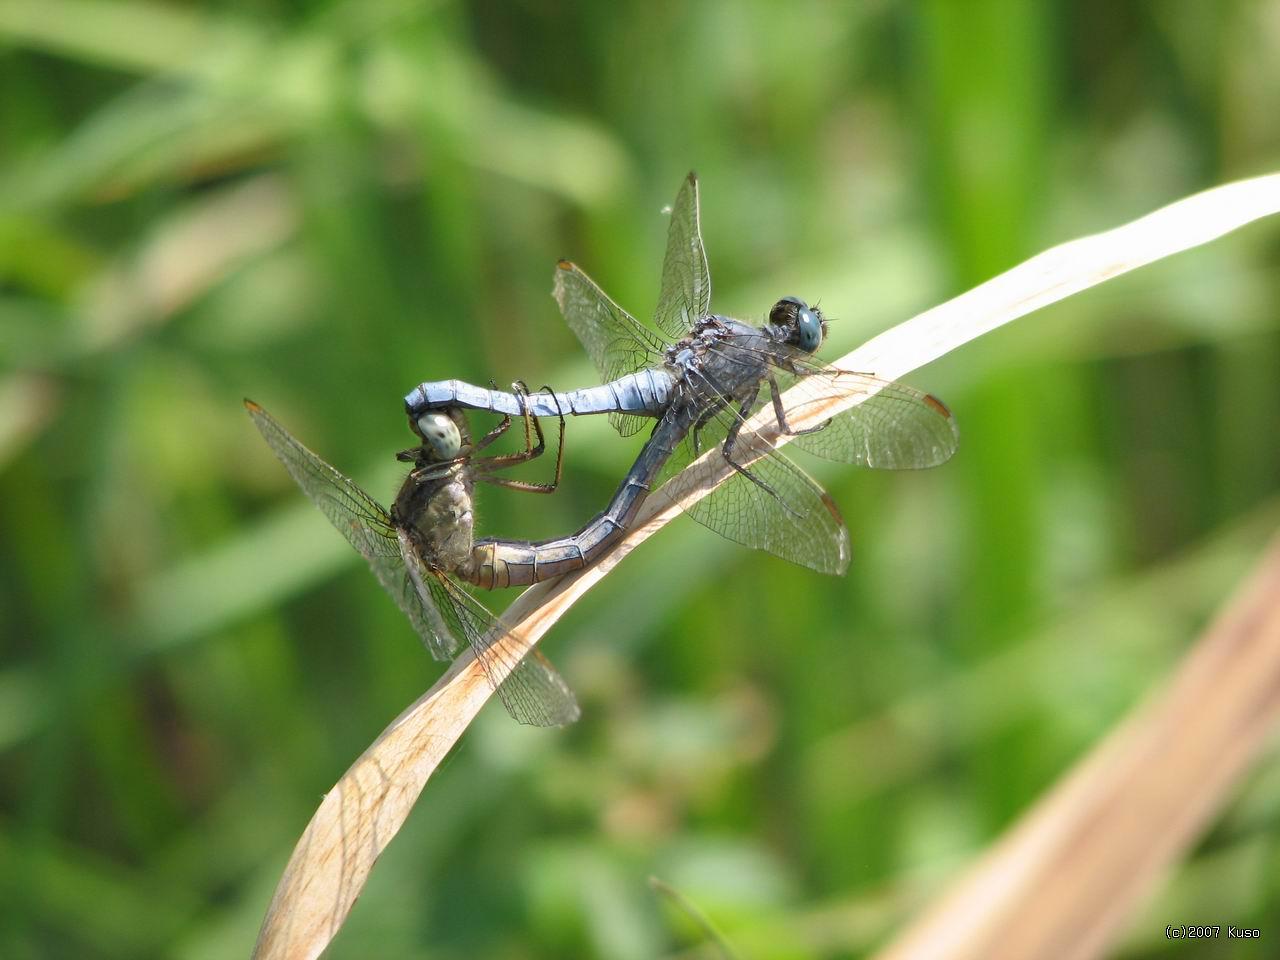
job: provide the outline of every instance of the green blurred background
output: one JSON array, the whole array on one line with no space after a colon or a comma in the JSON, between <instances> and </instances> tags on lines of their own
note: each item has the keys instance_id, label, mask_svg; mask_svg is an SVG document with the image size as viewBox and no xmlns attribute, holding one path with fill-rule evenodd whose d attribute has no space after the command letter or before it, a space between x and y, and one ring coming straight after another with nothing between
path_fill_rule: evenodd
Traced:
<instances>
[{"instance_id":1,"label":"green blurred background","mask_svg":"<svg viewBox=\"0 0 1280 960\"><path fill-rule=\"evenodd\" d=\"M1214 183L1280 168L1280 5L1242 0L1113 3L676 3L132 2L2 0L0 26L0 952L2 957L244 957L288 853L324 791L390 720L441 672L348 544L300 494L244 415L240 398L252 395L323 456L388 500L397 485L392 453L410 443L400 397L423 378L584 385L594 374L549 297L554 260L569 255L640 317L654 307L668 204L687 169L699 170L716 310L756 319L783 293L818 301L835 318L828 357L1060 240L1106 228ZM945 397L962 426L961 453L941 470L886 476L812 463L845 512L856 550L848 577L828 579L727 543L682 518L634 553L558 625L543 646L581 695L584 719L564 732L520 728L491 704L429 786L329 953L334 957L510 958L708 956L701 932L646 887L656 873L708 912L746 958L858 957L884 941L1166 675L1280 521L1280 230L1267 222L1024 319L914 374L910 382ZM1231 956L1268 956L1280 931L1280 769L1272 753L1132 927L1121 957L1186 956L1160 932L1167 921L1260 925L1265 938ZM485 534L535 538L570 531L604 504L639 447L598 419L570 423L563 490L552 499L483 491L479 524Z\"/></svg>"}]
</instances>

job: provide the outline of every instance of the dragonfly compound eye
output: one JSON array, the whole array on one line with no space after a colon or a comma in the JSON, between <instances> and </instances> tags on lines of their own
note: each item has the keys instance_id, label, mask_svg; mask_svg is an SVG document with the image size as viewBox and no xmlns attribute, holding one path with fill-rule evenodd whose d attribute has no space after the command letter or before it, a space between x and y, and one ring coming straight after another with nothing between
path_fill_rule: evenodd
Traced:
<instances>
[{"instance_id":1,"label":"dragonfly compound eye","mask_svg":"<svg viewBox=\"0 0 1280 960\"><path fill-rule=\"evenodd\" d=\"M810 353L816 351L820 345L823 337L822 323L815 311L806 306L799 310L797 316L797 345L803 350Z\"/></svg>"},{"instance_id":2,"label":"dragonfly compound eye","mask_svg":"<svg viewBox=\"0 0 1280 960\"><path fill-rule=\"evenodd\" d=\"M461 435L455 422L447 414L431 411L418 416L417 426L421 436L440 460L449 460L458 456L461 449Z\"/></svg>"},{"instance_id":3,"label":"dragonfly compound eye","mask_svg":"<svg viewBox=\"0 0 1280 960\"><path fill-rule=\"evenodd\" d=\"M771 309L769 316L770 322L776 326L787 327L794 325L798 311L806 309L807 305L797 297L788 296L779 299Z\"/></svg>"}]
</instances>

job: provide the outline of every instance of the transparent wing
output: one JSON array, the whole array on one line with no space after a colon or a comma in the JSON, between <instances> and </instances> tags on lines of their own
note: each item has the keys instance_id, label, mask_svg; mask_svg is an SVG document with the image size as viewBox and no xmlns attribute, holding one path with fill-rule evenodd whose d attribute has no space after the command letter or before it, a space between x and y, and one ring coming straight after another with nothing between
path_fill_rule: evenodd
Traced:
<instances>
[{"instance_id":1,"label":"transparent wing","mask_svg":"<svg viewBox=\"0 0 1280 960\"><path fill-rule=\"evenodd\" d=\"M610 422L622 437L629 437L634 435L646 426L652 424L652 420L639 415L614 411L608 415Z\"/></svg>"},{"instance_id":2,"label":"transparent wing","mask_svg":"<svg viewBox=\"0 0 1280 960\"><path fill-rule=\"evenodd\" d=\"M461 648L460 632L440 608L428 589L423 589L434 580L436 573L424 563L414 550L406 550L402 542L400 568L390 572L398 575L398 592L392 591L392 595L408 617L434 659L438 661L451 661ZM376 566L375 574L387 586Z\"/></svg>"},{"instance_id":3,"label":"transparent wing","mask_svg":"<svg viewBox=\"0 0 1280 960\"><path fill-rule=\"evenodd\" d=\"M654 332L644 326L614 302L576 264L561 260L555 272L553 294L567 323L584 346L605 383L624 375L662 363L665 345ZM646 418L617 412L610 414L611 423L625 436L633 435L647 422Z\"/></svg>"},{"instance_id":4,"label":"transparent wing","mask_svg":"<svg viewBox=\"0 0 1280 960\"><path fill-rule=\"evenodd\" d=\"M711 287L708 266L700 233L698 188L697 175L691 172L686 178L672 206L667 245L662 272L661 290L653 324L674 342L686 336L695 323L710 312Z\"/></svg>"},{"instance_id":5,"label":"transparent wing","mask_svg":"<svg viewBox=\"0 0 1280 960\"><path fill-rule=\"evenodd\" d=\"M300 487L365 559L379 582L399 606L436 659L449 659L459 646L456 636L449 631L438 611L430 607L413 583L401 550L399 539L388 512L362 489L303 445L261 407L246 399L246 409L266 441Z\"/></svg>"},{"instance_id":6,"label":"transparent wing","mask_svg":"<svg viewBox=\"0 0 1280 960\"><path fill-rule=\"evenodd\" d=\"M511 663L497 641L510 631L505 624L450 577L438 571L424 581L431 595L433 606L440 611L456 633L465 636L482 668L510 715L520 723L538 726L562 726L576 721L580 715L580 709L570 688L546 658L535 649L519 661L503 681L499 681Z\"/></svg>"},{"instance_id":7,"label":"transparent wing","mask_svg":"<svg viewBox=\"0 0 1280 960\"><path fill-rule=\"evenodd\" d=\"M732 456L750 475L737 472L708 495L686 509L695 520L728 539L823 573L843 574L851 558L848 531L834 501L804 470L760 439L744 432L736 436ZM722 446L738 415L725 408L711 416L701 430L688 434L659 473L659 483L690 466L706 451ZM694 466L692 478L698 482L711 475L712 466Z\"/></svg>"},{"instance_id":8,"label":"transparent wing","mask_svg":"<svg viewBox=\"0 0 1280 960\"><path fill-rule=\"evenodd\" d=\"M428 567L412 554L406 557L388 512L362 489L300 443L258 405L246 399L245 406L263 436L301 488L365 558L381 584L401 608L436 659L448 659L459 649L459 636L467 639L490 680L500 675L501 652L492 641L507 632L500 622L471 596L441 572ZM546 726L564 725L577 719L580 712L571 690L546 659L536 652L523 659L496 690L513 717L522 723Z\"/></svg>"},{"instance_id":9,"label":"transparent wing","mask_svg":"<svg viewBox=\"0 0 1280 960\"><path fill-rule=\"evenodd\" d=\"M509 714L519 722L537 726L565 726L577 721L581 714L576 698L564 679L541 652L534 650L528 654L515 670L499 687L497 692Z\"/></svg>"},{"instance_id":10,"label":"transparent wing","mask_svg":"<svg viewBox=\"0 0 1280 960\"><path fill-rule=\"evenodd\" d=\"M782 354L780 367L775 368L775 379L781 391L790 395L784 414L799 413L810 403L817 403L819 396L837 390L866 396L862 402L834 417L819 431L796 437L792 442L804 450L822 458L874 469L917 469L933 467L946 462L958 449L959 435L956 423L948 408L935 397L899 383L882 380L871 375L841 370L818 362L797 350L791 355Z\"/></svg>"}]
</instances>

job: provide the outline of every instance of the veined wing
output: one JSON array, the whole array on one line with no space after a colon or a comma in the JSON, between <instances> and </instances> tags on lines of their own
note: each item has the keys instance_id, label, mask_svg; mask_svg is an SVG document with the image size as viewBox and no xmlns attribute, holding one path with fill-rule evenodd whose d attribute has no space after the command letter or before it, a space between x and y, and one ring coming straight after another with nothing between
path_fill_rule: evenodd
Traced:
<instances>
[{"instance_id":1,"label":"veined wing","mask_svg":"<svg viewBox=\"0 0 1280 960\"><path fill-rule=\"evenodd\" d=\"M848 531L834 501L804 470L757 436L745 430L736 437L732 457L751 474L735 473L709 494L685 509L693 518L724 537L753 548L766 550L778 557L823 573L843 574L849 565L850 547ZM727 407L715 413L697 433L689 432L660 472L658 483L685 469L707 451L721 447L738 416ZM692 467L694 482L711 477L712 468L705 464Z\"/></svg>"},{"instance_id":2,"label":"veined wing","mask_svg":"<svg viewBox=\"0 0 1280 960\"><path fill-rule=\"evenodd\" d=\"M696 174L691 172L685 179L672 207L667 244L663 266L660 297L654 316L654 325L673 341L685 337L697 321L710 313L711 286L707 261L700 232L698 186Z\"/></svg>"},{"instance_id":3,"label":"veined wing","mask_svg":"<svg viewBox=\"0 0 1280 960\"><path fill-rule=\"evenodd\" d=\"M246 399L246 409L266 441L300 487L366 560L379 582L406 615L434 657L443 660L451 657L460 645L438 612L428 606L428 602L415 587L403 557L397 532L386 509L356 484L303 445L261 407Z\"/></svg>"},{"instance_id":4,"label":"veined wing","mask_svg":"<svg viewBox=\"0 0 1280 960\"><path fill-rule=\"evenodd\" d=\"M954 417L940 399L902 384L851 371L842 371L797 350L779 355L781 366L775 368L775 377L782 392L790 395L785 414L801 413L807 405L819 403L819 396L842 392L865 396L861 403L833 417L821 430L792 439L800 448L821 458L876 469L917 469L933 467L946 462L958 449L959 435Z\"/></svg>"},{"instance_id":5,"label":"veined wing","mask_svg":"<svg viewBox=\"0 0 1280 960\"><path fill-rule=\"evenodd\" d=\"M439 610L457 634L465 636L482 668L510 715L520 723L538 726L563 726L574 722L580 717L580 709L569 686L544 656L534 649L513 666L498 641L510 632L508 627L454 580L437 570L425 580L435 608Z\"/></svg>"},{"instance_id":6,"label":"veined wing","mask_svg":"<svg viewBox=\"0 0 1280 960\"><path fill-rule=\"evenodd\" d=\"M561 260L555 272L553 294L567 323L586 349L604 382L662 363L665 346L658 336L615 303L576 264ZM625 437L634 434L647 422L646 418L614 412L610 416L611 422Z\"/></svg>"}]
</instances>

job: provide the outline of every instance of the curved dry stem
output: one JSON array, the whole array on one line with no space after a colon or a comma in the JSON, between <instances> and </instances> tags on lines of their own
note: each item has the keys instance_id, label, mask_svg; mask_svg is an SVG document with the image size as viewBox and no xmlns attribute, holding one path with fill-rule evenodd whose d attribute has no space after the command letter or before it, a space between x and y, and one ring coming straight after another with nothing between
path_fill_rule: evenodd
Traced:
<instances>
[{"instance_id":1,"label":"curved dry stem","mask_svg":"<svg viewBox=\"0 0 1280 960\"><path fill-rule=\"evenodd\" d=\"M1001 960L1046 956L1079 960L1105 955L1130 915L1173 861L1191 845L1272 735L1280 715L1280 541L1275 538L1250 576L1159 691L1135 710L1009 830L876 958L883 960Z\"/></svg>"},{"instance_id":2,"label":"curved dry stem","mask_svg":"<svg viewBox=\"0 0 1280 960\"><path fill-rule=\"evenodd\" d=\"M266 915L254 956L265 958L317 957L340 928L380 853L395 835L431 774L494 691L484 673L468 652L425 694L388 727L327 794L296 847ZM1012 320L1132 269L1213 240L1254 220L1280 212L1280 173L1221 186L1179 201L1116 229L1056 246L972 290L895 327L834 362L836 366L893 380ZM625 556L680 512L671 502L692 503L714 489L730 473L716 450L667 484L671 497L650 497L629 534L591 568L526 590L504 616L513 629L501 642L511 647L511 654L494 660L515 664L576 601L608 574ZM807 403L790 418L794 427L812 426L862 401L867 395L843 390L836 382L821 403ZM770 434L767 411L751 424L778 446L790 438Z\"/></svg>"}]
</instances>

